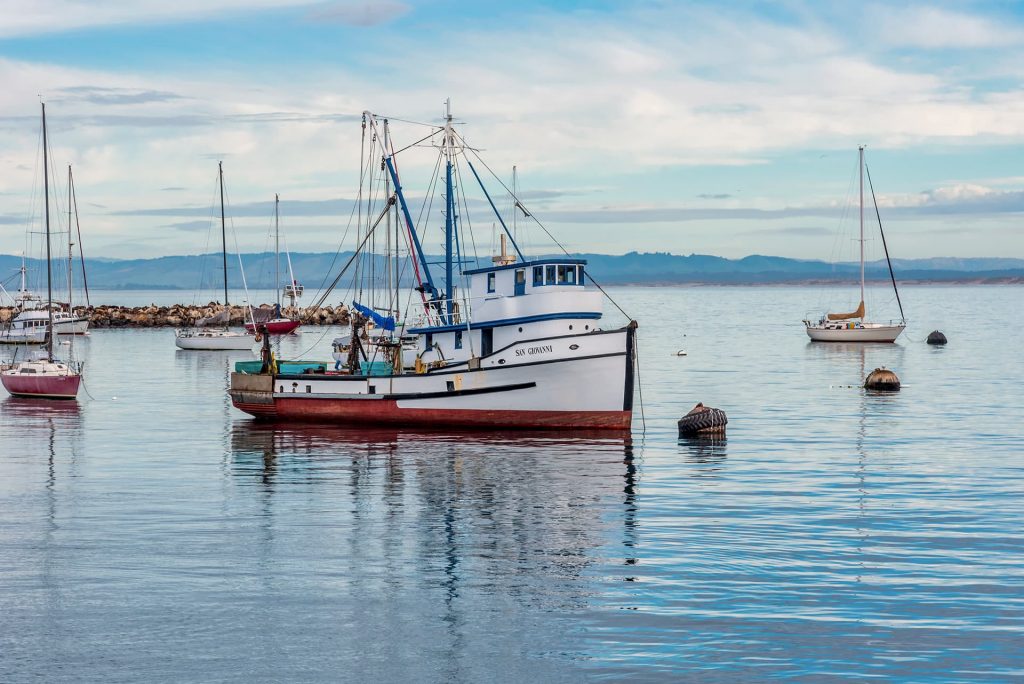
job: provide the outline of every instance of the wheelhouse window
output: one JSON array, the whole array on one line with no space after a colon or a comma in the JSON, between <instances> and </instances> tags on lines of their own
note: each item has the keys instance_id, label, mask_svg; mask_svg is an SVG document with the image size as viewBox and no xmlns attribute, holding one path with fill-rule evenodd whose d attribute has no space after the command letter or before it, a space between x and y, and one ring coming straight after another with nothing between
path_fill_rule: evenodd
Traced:
<instances>
[{"instance_id":1,"label":"wheelhouse window","mask_svg":"<svg viewBox=\"0 0 1024 684\"><path fill-rule=\"evenodd\" d=\"M454 349L462 349L463 345L463 331L459 330L460 331L455 331L454 340Z\"/></svg>"},{"instance_id":2,"label":"wheelhouse window","mask_svg":"<svg viewBox=\"0 0 1024 684\"><path fill-rule=\"evenodd\" d=\"M533 269L533 286L542 286L544 283L544 270L542 266L534 266Z\"/></svg>"},{"instance_id":3,"label":"wheelhouse window","mask_svg":"<svg viewBox=\"0 0 1024 684\"><path fill-rule=\"evenodd\" d=\"M487 292L491 293L495 292L496 286L496 273L492 272L487 274Z\"/></svg>"},{"instance_id":4,"label":"wheelhouse window","mask_svg":"<svg viewBox=\"0 0 1024 684\"><path fill-rule=\"evenodd\" d=\"M556 265L547 265L545 268L545 283L549 285L555 284L556 280Z\"/></svg>"},{"instance_id":5,"label":"wheelhouse window","mask_svg":"<svg viewBox=\"0 0 1024 684\"><path fill-rule=\"evenodd\" d=\"M584 265L577 265L578 271L577 284L582 286L585 283L584 278Z\"/></svg>"}]
</instances>

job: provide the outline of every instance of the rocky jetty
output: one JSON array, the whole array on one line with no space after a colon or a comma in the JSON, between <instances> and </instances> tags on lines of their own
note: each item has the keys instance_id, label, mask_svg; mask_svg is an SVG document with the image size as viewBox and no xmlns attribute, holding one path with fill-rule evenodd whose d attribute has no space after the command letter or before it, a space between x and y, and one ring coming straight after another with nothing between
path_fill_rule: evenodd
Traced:
<instances>
[{"instance_id":1,"label":"rocky jetty","mask_svg":"<svg viewBox=\"0 0 1024 684\"><path fill-rule=\"evenodd\" d=\"M223 308L215 302L200 306L177 304L169 306L152 305L133 307L102 305L81 309L76 307L76 312L87 312L90 319L90 329L117 328L179 327L190 325L201 318L210 318ZM348 309L343 305L336 307L325 306L315 310L301 310L298 317L302 320L304 325L346 325L350 322ZM230 320L232 325L241 326L250 317L246 306L231 306ZM7 323L18 313L13 307L0 307L0 323ZM265 304L258 308L269 312L273 305Z\"/></svg>"}]
</instances>

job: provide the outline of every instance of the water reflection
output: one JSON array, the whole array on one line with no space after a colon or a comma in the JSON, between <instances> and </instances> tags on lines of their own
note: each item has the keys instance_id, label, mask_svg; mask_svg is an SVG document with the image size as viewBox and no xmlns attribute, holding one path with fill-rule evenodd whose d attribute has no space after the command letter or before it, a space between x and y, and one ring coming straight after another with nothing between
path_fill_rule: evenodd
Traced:
<instances>
[{"instance_id":1,"label":"water reflection","mask_svg":"<svg viewBox=\"0 0 1024 684\"><path fill-rule=\"evenodd\" d=\"M577 605L584 597L575 593L530 596L532 582L513 579L541 572L561 581L574 581L592 560L592 551L607 542L608 523L603 516L610 501L622 501L626 564L635 563L638 469L630 437L599 432L566 433L496 432L449 433L381 428L359 430L321 426L287 426L241 421L232 425L230 440L230 474L241 484L259 486L266 494L267 521L273 525L275 507L294 505L296 493L331 503L326 514L350 556L390 574L407 572L406 556L435 576L447 606L463 597L463 578L468 575L526 600Z\"/></svg>"},{"instance_id":2,"label":"water reflection","mask_svg":"<svg viewBox=\"0 0 1024 684\"><path fill-rule=\"evenodd\" d=\"M706 478L713 481L718 478L718 472L724 469L727 456L727 440L725 434L716 436L680 437L678 442L686 457L695 467L691 473L694 478Z\"/></svg>"}]
</instances>

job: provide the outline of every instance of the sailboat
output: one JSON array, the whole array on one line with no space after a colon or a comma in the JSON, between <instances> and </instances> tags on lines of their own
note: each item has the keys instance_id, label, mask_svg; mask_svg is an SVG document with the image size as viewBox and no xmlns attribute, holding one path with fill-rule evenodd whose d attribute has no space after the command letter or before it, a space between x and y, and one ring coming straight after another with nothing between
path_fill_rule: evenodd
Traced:
<instances>
[{"instance_id":1,"label":"sailboat","mask_svg":"<svg viewBox=\"0 0 1024 684\"><path fill-rule=\"evenodd\" d=\"M399 178L398 155L428 145L408 145L395 152L387 120L364 111L362 126L368 156L360 158L361 169L375 169L364 181L373 191L361 195L360 229L357 248L334 279L337 285L361 255L370 257L357 273L382 275L397 291L403 272L413 281L404 318L387 288L353 286L353 292L379 298L375 307L353 301L350 336L336 340L337 370L330 370L327 363L297 370L298 362L277 361L266 338L259 369L236 366L228 392L235 407L260 419L323 422L341 425L384 424L431 427L520 428L629 430L633 412L636 322L603 330L602 293L588 278L585 259L569 256L527 258L491 198L473 160L487 170L477 150L456 131L448 102L443 123L419 141L430 139L437 156L433 178L439 191L436 203L425 199L417 226ZM508 240L487 265L472 257L471 227L485 222L459 215L473 207L489 207ZM382 227L389 236L392 214L396 217L394 239L380 240L393 249L386 262L398 261L400 235L410 269L380 268L371 245ZM427 258L423 245L429 228L440 225L443 213L443 282L433 276L437 261ZM463 183L478 183L484 202L468 202ZM365 333L371 324L386 332L371 343ZM413 351L406 350L405 336L415 338ZM328 287L313 305L318 306L332 291Z\"/></svg>"},{"instance_id":2,"label":"sailboat","mask_svg":"<svg viewBox=\"0 0 1024 684\"><path fill-rule=\"evenodd\" d=\"M51 330L51 314L46 311L40 298L27 288L27 268L24 253L20 273L20 288L12 298L18 313L12 320L8 329L0 331L0 344L43 344L46 331ZM75 312L72 300L73 292L73 248L75 244L71 237L77 228L79 249L85 293L88 304L88 292L84 258L81 248L81 234L78 220L71 165L68 169L68 194L69 200L68 223L68 245L67 280L68 296L67 309L55 302L46 306L52 310L52 330L59 335L85 335L90 322L87 314Z\"/></svg>"},{"instance_id":3,"label":"sailboat","mask_svg":"<svg viewBox=\"0 0 1024 684\"><path fill-rule=\"evenodd\" d=\"M276 335L283 335L291 333L300 326L301 321L282 315L280 276L280 241L279 218L279 195L275 193L275 293L276 299L273 317L263 321L257 321L254 311L253 321L245 324L246 329L253 333L264 329L267 334ZM288 287L295 288L296 282L291 271L290 256L288 262L290 281ZM292 306L294 309L294 297L292 297Z\"/></svg>"},{"instance_id":4,"label":"sailboat","mask_svg":"<svg viewBox=\"0 0 1024 684\"><path fill-rule=\"evenodd\" d=\"M881 323L868 321L865 308L864 209L864 177L865 171L864 146L859 146L859 157L860 261L860 303L854 311L846 313L825 313L818 321L804 320L806 332L812 341L835 342L879 342L890 343L895 341L906 327L906 321L901 302L878 211L877 203L874 204L892 284L901 315L900 322ZM874 192L872 186L872 198L874 202Z\"/></svg>"},{"instance_id":5,"label":"sailboat","mask_svg":"<svg viewBox=\"0 0 1024 684\"><path fill-rule=\"evenodd\" d=\"M185 350L251 350L253 343L253 337L247 333L230 330L230 307L228 297L227 268L226 227L224 200L224 187L222 162L218 162L218 179L220 195L220 209L222 236L222 255L224 298L224 308L212 316L196 321L195 326L176 330L175 346Z\"/></svg>"},{"instance_id":6,"label":"sailboat","mask_svg":"<svg viewBox=\"0 0 1024 684\"><path fill-rule=\"evenodd\" d=\"M16 361L0 366L0 381L10 394L17 397L57 399L75 399L81 382L82 366L71 361L61 361L54 356L54 318L49 200L48 155L48 146L45 111L45 103L42 103L43 170L47 276L47 304L46 309L47 323L44 350L31 352L28 360Z\"/></svg>"}]
</instances>

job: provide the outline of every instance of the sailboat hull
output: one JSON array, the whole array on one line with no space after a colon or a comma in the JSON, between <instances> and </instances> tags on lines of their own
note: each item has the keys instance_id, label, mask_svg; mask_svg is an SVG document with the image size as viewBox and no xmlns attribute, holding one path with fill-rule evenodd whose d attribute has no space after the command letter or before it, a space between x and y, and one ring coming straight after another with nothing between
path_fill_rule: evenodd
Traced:
<instances>
[{"instance_id":1,"label":"sailboat hull","mask_svg":"<svg viewBox=\"0 0 1024 684\"><path fill-rule=\"evenodd\" d=\"M177 331L175 343L178 348L185 350L222 351L241 350L251 351L254 341L252 335L231 331L194 331Z\"/></svg>"},{"instance_id":2,"label":"sailboat hull","mask_svg":"<svg viewBox=\"0 0 1024 684\"><path fill-rule=\"evenodd\" d=\"M77 373L21 373L18 363L13 368L3 371L0 375L0 380L7 392L16 397L29 398L62 399L76 399L82 376Z\"/></svg>"},{"instance_id":3,"label":"sailboat hull","mask_svg":"<svg viewBox=\"0 0 1024 684\"><path fill-rule=\"evenodd\" d=\"M480 359L479 369L463 363L428 373L370 377L337 374L271 375L233 374L230 392L235 407L258 418L354 425L379 424L432 427L565 429L582 428L628 430L631 426L633 393L633 328L612 331L524 341Z\"/></svg>"},{"instance_id":4,"label":"sailboat hull","mask_svg":"<svg viewBox=\"0 0 1024 684\"><path fill-rule=\"evenodd\" d=\"M831 342L893 343L905 329L905 325L890 325L866 323L858 324L853 327L841 327L837 326L829 327L806 325L806 332L812 341Z\"/></svg>"},{"instance_id":5,"label":"sailboat hull","mask_svg":"<svg viewBox=\"0 0 1024 684\"><path fill-rule=\"evenodd\" d=\"M245 328L251 332L256 332L257 327L265 327L268 333L274 335L281 335L290 334L300 326L301 322L296 320L281 318L283 319L273 319L261 324L246 323Z\"/></svg>"}]
</instances>

